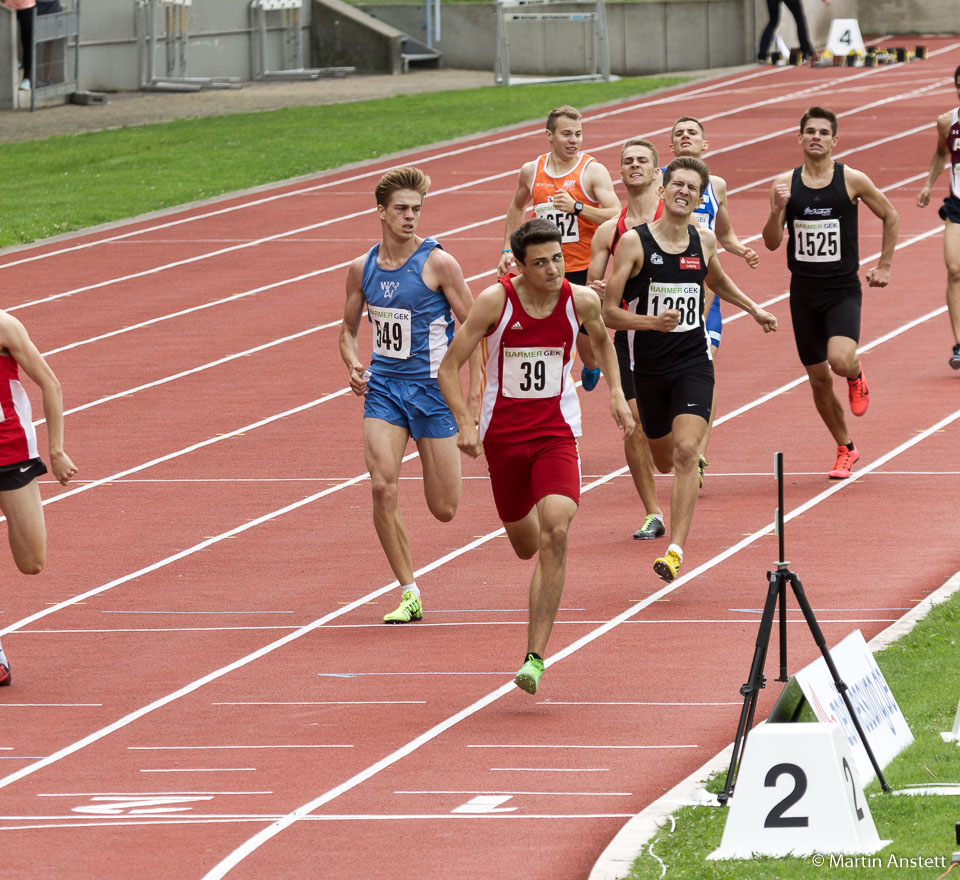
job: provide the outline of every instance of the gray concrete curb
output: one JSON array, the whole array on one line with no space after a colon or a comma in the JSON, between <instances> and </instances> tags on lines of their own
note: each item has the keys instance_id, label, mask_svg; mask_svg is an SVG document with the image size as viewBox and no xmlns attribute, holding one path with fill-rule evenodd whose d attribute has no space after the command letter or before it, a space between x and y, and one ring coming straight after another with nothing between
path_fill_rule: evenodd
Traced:
<instances>
[{"instance_id":1,"label":"gray concrete curb","mask_svg":"<svg viewBox=\"0 0 960 880\"><path fill-rule=\"evenodd\" d=\"M628 875L635 860L649 840L665 825L671 815L680 807L712 802L716 806L716 799L706 793L702 784L712 774L725 771L729 766L733 746L732 742L723 750L635 816L627 821L598 859L587 880L621 880ZM873 653L879 652L910 632L919 621L925 618L933 606L945 602L960 589L960 572L957 572L940 587L894 623L876 635L867 645Z\"/></svg>"}]
</instances>

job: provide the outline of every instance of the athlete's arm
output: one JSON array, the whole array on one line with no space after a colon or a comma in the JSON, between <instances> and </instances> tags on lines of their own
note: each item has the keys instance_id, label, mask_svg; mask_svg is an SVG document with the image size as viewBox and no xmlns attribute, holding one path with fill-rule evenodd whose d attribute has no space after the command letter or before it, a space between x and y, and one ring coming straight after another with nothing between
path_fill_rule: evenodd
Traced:
<instances>
[{"instance_id":1,"label":"athlete's arm","mask_svg":"<svg viewBox=\"0 0 960 880\"><path fill-rule=\"evenodd\" d=\"M425 264L425 282L431 287L436 286L442 291L459 323L463 326L474 303L474 298L464 278L462 269L457 260L441 248L434 248L430 253ZM479 350L475 350L469 359L469 382L468 405L471 415L475 418L479 411L480 390L482 381ZM435 280L436 284L428 283Z\"/></svg>"},{"instance_id":2,"label":"athlete's arm","mask_svg":"<svg viewBox=\"0 0 960 880\"><path fill-rule=\"evenodd\" d=\"M790 184L791 172L786 172L775 179L772 185L770 195L770 213L762 231L764 243L768 250L774 251L779 247L783 239L786 209L790 196Z\"/></svg>"},{"instance_id":3,"label":"athlete's arm","mask_svg":"<svg viewBox=\"0 0 960 880\"><path fill-rule=\"evenodd\" d=\"M61 386L56 376L41 355L20 322L5 312L0 312L0 347L6 349L24 371L41 389L44 414L47 427L49 456L53 474L62 485L66 485L78 469L63 450L63 407Z\"/></svg>"},{"instance_id":4,"label":"athlete's arm","mask_svg":"<svg viewBox=\"0 0 960 880\"><path fill-rule=\"evenodd\" d=\"M775 316L759 307L755 302L739 289L724 271L717 256L715 237L707 230L702 230L700 236L708 271L704 282L723 300L737 306L752 316L756 322L762 326L765 332L777 331L777 320Z\"/></svg>"},{"instance_id":5,"label":"athlete's arm","mask_svg":"<svg viewBox=\"0 0 960 880\"><path fill-rule=\"evenodd\" d=\"M506 217L503 250L499 259L497 271L498 277L506 273L513 262L513 257L510 241L512 233L522 224L527 205L532 197L532 190L536 167L536 161L524 163L520 170L518 178L518 187L513 199L507 211Z\"/></svg>"},{"instance_id":6,"label":"athlete's arm","mask_svg":"<svg viewBox=\"0 0 960 880\"><path fill-rule=\"evenodd\" d=\"M866 279L869 287L885 287L889 283L892 261L897 241L899 224L898 213L885 195L881 192L867 175L861 172L847 168L846 172L852 186L852 195L860 198L883 224L881 256L877 266L867 272Z\"/></svg>"},{"instance_id":7,"label":"athlete's arm","mask_svg":"<svg viewBox=\"0 0 960 880\"><path fill-rule=\"evenodd\" d=\"M343 319L339 336L339 344L341 356L349 372L349 383L352 391L359 396L364 396L368 382L363 376L365 368L359 357L358 332L365 304L361 285L363 268L365 257L361 256L355 259L349 267L346 280L346 299Z\"/></svg>"},{"instance_id":8,"label":"athlete's arm","mask_svg":"<svg viewBox=\"0 0 960 880\"><path fill-rule=\"evenodd\" d=\"M727 185L724 178L712 175L711 179L718 204L717 214L715 220L715 233L717 239L727 252L744 259L751 268L755 269L759 263L759 255L752 249L742 244L732 227L727 204Z\"/></svg>"},{"instance_id":9,"label":"athlete's arm","mask_svg":"<svg viewBox=\"0 0 960 880\"><path fill-rule=\"evenodd\" d=\"M584 175L584 189L595 201L599 202L599 207L585 204L579 216L599 225L620 213L621 206L608 171L599 161L593 159L586 167ZM573 213L576 200L566 190L559 190L554 197L554 204L561 210L567 213Z\"/></svg>"},{"instance_id":10,"label":"athlete's arm","mask_svg":"<svg viewBox=\"0 0 960 880\"><path fill-rule=\"evenodd\" d=\"M948 112L940 116L937 121L938 138L937 145L931 161L928 177L917 198L917 206L924 207L929 204L931 191L939 176L942 172L949 157L948 137L952 113Z\"/></svg>"},{"instance_id":11,"label":"athlete's arm","mask_svg":"<svg viewBox=\"0 0 960 880\"><path fill-rule=\"evenodd\" d=\"M602 318L607 327L614 329L657 330L668 333L677 325L680 315L678 310L667 310L655 317L635 314L621 307L626 281L638 274L643 265L644 257L643 248L636 230L631 229L620 239L614 256L613 267L607 282L602 304Z\"/></svg>"},{"instance_id":12,"label":"athlete's arm","mask_svg":"<svg viewBox=\"0 0 960 880\"><path fill-rule=\"evenodd\" d=\"M572 285L574 303L578 317L590 336L594 350L610 391L610 405L611 413L617 425L622 428L625 436L629 436L635 428L634 420L623 393L620 379L618 359L609 334L601 316L600 302L595 292L589 288L578 285Z\"/></svg>"},{"instance_id":13,"label":"athlete's arm","mask_svg":"<svg viewBox=\"0 0 960 880\"><path fill-rule=\"evenodd\" d=\"M503 286L498 283L485 289L477 298L443 358L439 367L437 379L439 387L458 425L457 446L464 452L475 458L480 454L482 448L474 416L470 411L464 398L460 377L460 371L464 363L473 356L481 339L499 319L503 310L506 296Z\"/></svg>"},{"instance_id":14,"label":"athlete's arm","mask_svg":"<svg viewBox=\"0 0 960 880\"><path fill-rule=\"evenodd\" d=\"M599 226L591 242L591 260L588 268L587 279L587 285L603 297L606 285L604 279L610 255L610 249L617 224L617 218L611 218Z\"/></svg>"}]
</instances>

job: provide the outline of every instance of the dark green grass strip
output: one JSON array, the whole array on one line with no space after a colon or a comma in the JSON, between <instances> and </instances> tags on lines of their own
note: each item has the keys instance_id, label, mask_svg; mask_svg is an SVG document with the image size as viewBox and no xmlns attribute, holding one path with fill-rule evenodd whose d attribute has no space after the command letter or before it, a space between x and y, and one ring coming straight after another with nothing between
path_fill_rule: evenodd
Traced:
<instances>
[{"instance_id":1,"label":"dark green grass strip","mask_svg":"<svg viewBox=\"0 0 960 880\"><path fill-rule=\"evenodd\" d=\"M583 107L629 98L685 81L678 77L627 78L608 83L546 84L504 88L496 86L255 113L209 117L0 145L0 247L26 242L177 205L509 125L544 118L552 107L567 103ZM517 165L528 158L518 152Z\"/></svg>"}]
</instances>

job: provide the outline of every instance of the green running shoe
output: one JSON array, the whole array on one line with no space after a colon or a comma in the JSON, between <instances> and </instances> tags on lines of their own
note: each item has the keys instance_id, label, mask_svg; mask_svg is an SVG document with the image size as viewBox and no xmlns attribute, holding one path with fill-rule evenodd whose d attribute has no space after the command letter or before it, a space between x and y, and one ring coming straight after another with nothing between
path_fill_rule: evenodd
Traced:
<instances>
[{"instance_id":1,"label":"green running shoe","mask_svg":"<svg viewBox=\"0 0 960 880\"><path fill-rule=\"evenodd\" d=\"M544 669L544 661L536 657L532 654L528 654L525 662L515 676L514 681L517 686L531 695L536 694L541 677Z\"/></svg>"},{"instance_id":2,"label":"green running shoe","mask_svg":"<svg viewBox=\"0 0 960 880\"><path fill-rule=\"evenodd\" d=\"M406 623L415 620L420 620L423 616L421 600L411 590L406 590L402 593L400 605L392 612L384 616L384 622L393 624Z\"/></svg>"},{"instance_id":3,"label":"green running shoe","mask_svg":"<svg viewBox=\"0 0 960 880\"><path fill-rule=\"evenodd\" d=\"M698 470L699 488L702 489L704 482L704 474L705 468L709 466L709 463L702 454L701 456L700 454L698 462Z\"/></svg>"},{"instance_id":4,"label":"green running shoe","mask_svg":"<svg viewBox=\"0 0 960 880\"><path fill-rule=\"evenodd\" d=\"M649 540L658 538L665 534L665 526L662 519L656 515L652 514L646 516L642 525L638 530L633 533L633 538L639 540Z\"/></svg>"}]
</instances>

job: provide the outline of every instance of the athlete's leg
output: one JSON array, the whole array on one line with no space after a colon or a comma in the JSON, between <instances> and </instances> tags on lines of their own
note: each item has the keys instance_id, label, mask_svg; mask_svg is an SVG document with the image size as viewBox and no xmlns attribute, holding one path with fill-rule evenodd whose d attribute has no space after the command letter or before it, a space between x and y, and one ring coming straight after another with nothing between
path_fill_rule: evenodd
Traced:
<instances>
[{"instance_id":1,"label":"athlete's leg","mask_svg":"<svg viewBox=\"0 0 960 880\"><path fill-rule=\"evenodd\" d=\"M537 507L540 529L540 550L530 585L529 600L528 651L543 657L562 594L564 584L568 529L577 509L577 505L571 498L561 495L547 495L538 502Z\"/></svg>"},{"instance_id":2,"label":"athlete's leg","mask_svg":"<svg viewBox=\"0 0 960 880\"><path fill-rule=\"evenodd\" d=\"M816 407L824 423L830 432L838 446L848 444L851 439L845 420L844 413L833 386L833 376L827 361L817 364L805 366L810 383Z\"/></svg>"},{"instance_id":3,"label":"athlete's leg","mask_svg":"<svg viewBox=\"0 0 960 880\"><path fill-rule=\"evenodd\" d=\"M675 417L673 424L673 463L674 477L671 492L670 542L682 547L688 534L697 497L699 480L698 470L699 453L708 422L698 415L682 414Z\"/></svg>"},{"instance_id":4,"label":"athlete's leg","mask_svg":"<svg viewBox=\"0 0 960 880\"><path fill-rule=\"evenodd\" d=\"M438 438L421 437L416 443L421 459L424 481L424 493L430 511L436 519L442 522L448 522L452 520L457 510L462 490L461 467L461 456L454 437Z\"/></svg>"},{"instance_id":5,"label":"athlete's leg","mask_svg":"<svg viewBox=\"0 0 960 880\"><path fill-rule=\"evenodd\" d=\"M582 363L584 369L591 370L597 369L599 365L592 343L589 336L583 333L578 333L577 338L577 351Z\"/></svg>"},{"instance_id":6,"label":"athlete's leg","mask_svg":"<svg viewBox=\"0 0 960 880\"><path fill-rule=\"evenodd\" d=\"M944 253L947 272L947 281L946 298L952 329L956 343L960 343L960 225L947 220L945 224L944 239Z\"/></svg>"},{"instance_id":7,"label":"athlete's leg","mask_svg":"<svg viewBox=\"0 0 960 880\"><path fill-rule=\"evenodd\" d=\"M784 0L785 4L795 20L800 48L804 56L811 56L814 51L810 41L804 12L801 0Z\"/></svg>"},{"instance_id":8,"label":"athlete's leg","mask_svg":"<svg viewBox=\"0 0 960 880\"><path fill-rule=\"evenodd\" d=\"M664 473L670 473L673 467L674 461L674 439L672 433L670 433L658 438L647 438L649 448L653 462L659 472Z\"/></svg>"},{"instance_id":9,"label":"athlete's leg","mask_svg":"<svg viewBox=\"0 0 960 880\"><path fill-rule=\"evenodd\" d=\"M827 348L827 357L830 368L835 374L849 380L857 378L861 371L856 340L843 336L832 336L828 339Z\"/></svg>"},{"instance_id":10,"label":"athlete's leg","mask_svg":"<svg viewBox=\"0 0 960 880\"><path fill-rule=\"evenodd\" d=\"M522 559L530 559L536 554L540 547L540 526L538 509L535 505L525 517L520 520L502 523L516 555Z\"/></svg>"},{"instance_id":11,"label":"athlete's leg","mask_svg":"<svg viewBox=\"0 0 960 880\"><path fill-rule=\"evenodd\" d=\"M409 537L398 506L398 484L401 462L409 436L407 428L374 418L365 418L363 425L365 460L370 475L373 504L373 520L382 547L395 576L401 585L414 583Z\"/></svg>"},{"instance_id":12,"label":"athlete's leg","mask_svg":"<svg viewBox=\"0 0 960 880\"><path fill-rule=\"evenodd\" d=\"M625 457L637 491L647 515L662 513L658 502L654 474L654 467L649 445L640 425L639 413L635 399L630 399L628 403L634 418L636 428L629 436L624 438L624 447Z\"/></svg>"},{"instance_id":13,"label":"athlete's leg","mask_svg":"<svg viewBox=\"0 0 960 880\"><path fill-rule=\"evenodd\" d=\"M17 489L0 492L0 509L7 520L9 543L15 563L20 571L26 574L39 574L44 567L46 559L46 535L44 517L40 493L35 479L25 486Z\"/></svg>"}]
</instances>

